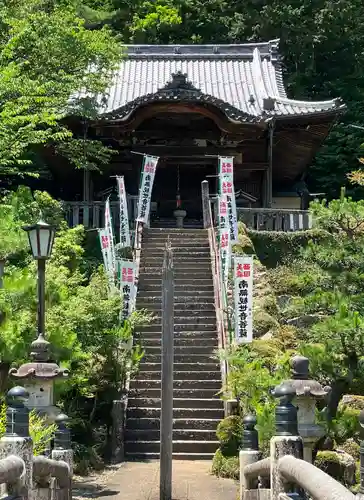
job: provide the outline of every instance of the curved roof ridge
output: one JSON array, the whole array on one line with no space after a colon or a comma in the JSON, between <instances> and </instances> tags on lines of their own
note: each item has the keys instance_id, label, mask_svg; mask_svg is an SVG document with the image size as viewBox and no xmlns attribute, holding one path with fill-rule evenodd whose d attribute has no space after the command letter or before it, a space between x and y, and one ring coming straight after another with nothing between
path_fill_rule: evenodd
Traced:
<instances>
[{"instance_id":1,"label":"curved roof ridge","mask_svg":"<svg viewBox=\"0 0 364 500\"><path fill-rule=\"evenodd\" d=\"M338 107L346 106L342 102L340 98L335 98L330 100L316 101L306 101L291 99L287 97L272 96L276 101L282 104L288 104L297 106L302 107L316 108L316 107L321 109L331 104L333 106Z\"/></svg>"},{"instance_id":2,"label":"curved roof ridge","mask_svg":"<svg viewBox=\"0 0 364 500\"><path fill-rule=\"evenodd\" d=\"M261 58L259 49L255 47L253 54L252 71L252 75L255 83L256 93L259 100L260 107L263 108L263 100L269 97L265 83L263 73Z\"/></svg>"}]
</instances>

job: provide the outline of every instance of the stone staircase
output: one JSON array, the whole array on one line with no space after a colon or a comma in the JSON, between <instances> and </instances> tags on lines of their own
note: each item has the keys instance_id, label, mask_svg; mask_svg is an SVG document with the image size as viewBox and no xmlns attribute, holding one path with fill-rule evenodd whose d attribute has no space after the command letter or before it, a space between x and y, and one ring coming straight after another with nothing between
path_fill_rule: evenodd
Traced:
<instances>
[{"instance_id":1,"label":"stone staircase","mask_svg":"<svg viewBox=\"0 0 364 500\"><path fill-rule=\"evenodd\" d=\"M125 451L127 459L159 458L160 440L160 422L161 352L161 321L162 271L165 243L169 237L173 251L174 274L175 282L174 321L175 325L174 392L173 457L180 459L210 459L218 446L215 433L217 425L224 415L222 402L216 394L221 389L221 378L219 361L213 357L218 345L212 275L207 231L202 229L148 229L143 235L139 288L137 298L137 309L145 308L155 313L155 322L142 328L140 333L145 352L137 379L131 381L127 415Z\"/></svg>"}]
</instances>

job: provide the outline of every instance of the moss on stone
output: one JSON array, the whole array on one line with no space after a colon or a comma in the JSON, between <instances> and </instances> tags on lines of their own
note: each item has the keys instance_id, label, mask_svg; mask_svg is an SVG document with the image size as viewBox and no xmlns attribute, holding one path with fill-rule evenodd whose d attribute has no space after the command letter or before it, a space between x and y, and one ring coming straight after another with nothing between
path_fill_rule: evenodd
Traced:
<instances>
[{"instance_id":1,"label":"moss on stone","mask_svg":"<svg viewBox=\"0 0 364 500\"><path fill-rule=\"evenodd\" d=\"M349 437L341 446L340 444L340 449L344 451L350 455L356 460L359 460L360 456L360 446L354 439L350 438Z\"/></svg>"},{"instance_id":2,"label":"moss on stone","mask_svg":"<svg viewBox=\"0 0 364 500\"><path fill-rule=\"evenodd\" d=\"M221 450L222 449L218 449L215 453L213 458L212 465L212 473L218 477L229 478L239 480L239 456L225 456Z\"/></svg>"},{"instance_id":3,"label":"moss on stone","mask_svg":"<svg viewBox=\"0 0 364 500\"><path fill-rule=\"evenodd\" d=\"M336 451L318 451L314 465L325 472L338 481L347 486L355 485L355 477L356 467L355 460L348 453L340 453Z\"/></svg>"},{"instance_id":4,"label":"moss on stone","mask_svg":"<svg viewBox=\"0 0 364 500\"><path fill-rule=\"evenodd\" d=\"M359 411L364 410L364 396L358 395L344 395L339 406L346 409L359 410Z\"/></svg>"},{"instance_id":5,"label":"moss on stone","mask_svg":"<svg viewBox=\"0 0 364 500\"><path fill-rule=\"evenodd\" d=\"M253 309L253 327L254 331L253 333L255 338L258 338L265 334L269 331L278 327L279 325L278 321L266 311L259 308Z\"/></svg>"}]
</instances>

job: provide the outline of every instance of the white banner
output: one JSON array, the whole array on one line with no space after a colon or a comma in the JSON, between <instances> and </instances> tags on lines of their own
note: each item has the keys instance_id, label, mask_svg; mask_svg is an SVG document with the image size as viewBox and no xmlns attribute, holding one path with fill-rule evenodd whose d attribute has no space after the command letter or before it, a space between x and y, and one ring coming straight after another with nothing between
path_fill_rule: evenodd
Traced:
<instances>
[{"instance_id":1,"label":"white banner","mask_svg":"<svg viewBox=\"0 0 364 500\"><path fill-rule=\"evenodd\" d=\"M120 224L119 239L120 247L122 248L131 246L130 235L129 223L127 201L124 179L123 175L122 177L117 176L118 195L119 199L119 214Z\"/></svg>"},{"instance_id":2,"label":"white banner","mask_svg":"<svg viewBox=\"0 0 364 500\"><path fill-rule=\"evenodd\" d=\"M231 244L229 228L228 219L228 212L227 195L220 195L218 198L219 227L219 233L220 255L221 267L222 279L225 286L225 290L227 289L228 277L230 267L231 253Z\"/></svg>"},{"instance_id":3,"label":"white banner","mask_svg":"<svg viewBox=\"0 0 364 500\"><path fill-rule=\"evenodd\" d=\"M109 238L110 249L112 261L112 267L113 273L115 276L116 270L116 264L115 253L114 240L113 229L111 212L110 207L110 203L109 196L105 204L105 229Z\"/></svg>"},{"instance_id":4,"label":"white banner","mask_svg":"<svg viewBox=\"0 0 364 500\"><path fill-rule=\"evenodd\" d=\"M252 342L253 336L253 256L244 256L242 257L234 257L234 297L235 319L235 337L237 343L248 343Z\"/></svg>"},{"instance_id":5,"label":"white banner","mask_svg":"<svg viewBox=\"0 0 364 500\"><path fill-rule=\"evenodd\" d=\"M108 277L110 285L114 285L114 280L113 261L111 249L110 239L107 229L100 229L98 230L103 260L106 274Z\"/></svg>"},{"instance_id":6,"label":"white banner","mask_svg":"<svg viewBox=\"0 0 364 500\"><path fill-rule=\"evenodd\" d=\"M156 167L159 159L160 158L146 155L144 156L143 165L139 194L138 209L137 221L141 222L146 223L148 222L150 207L152 191L155 175Z\"/></svg>"},{"instance_id":7,"label":"white banner","mask_svg":"<svg viewBox=\"0 0 364 500\"><path fill-rule=\"evenodd\" d=\"M228 216L230 236L231 243L233 244L238 242L238 235L237 218L236 203L234 186L233 173L233 157L219 157L219 168L218 172L219 176L219 187L220 195L227 195L228 211Z\"/></svg>"},{"instance_id":8,"label":"white banner","mask_svg":"<svg viewBox=\"0 0 364 500\"><path fill-rule=\"evenodd\" d=\"M135 297L135 278L136 264L131 261L123 261L119 260L118 263L118 271L120 286L120 291L122 299L122 319L127 319L130 315L132 311L133 302Z\"/></svg>"}]
</instances>

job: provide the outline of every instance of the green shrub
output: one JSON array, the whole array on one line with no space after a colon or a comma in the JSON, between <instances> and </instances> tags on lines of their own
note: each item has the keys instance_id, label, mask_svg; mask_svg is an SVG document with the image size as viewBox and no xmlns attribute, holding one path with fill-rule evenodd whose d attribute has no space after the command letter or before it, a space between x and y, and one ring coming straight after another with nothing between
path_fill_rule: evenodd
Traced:
<instances>
[{"instance_id":1,"label":"green shrub","mask_svg":"<svg viewBox=\"0 0 364 500\"><path fill-rule=\"evenodd\" d=\"M306 247L310 240L320 244L331 236L325 231L317 229L311 229L313 230L290 232L258 231L254 230L248 230L248 235L252 241L256 254L262 263L268 267L273 267L284 262L288 258L294 258L299 256L302 248Z\"/></svg>"},{"instance_id":2,"label":"green shrub","mask_svg":"<svg viewBox=\"0 0 364 500\"><path fill-rule=\"evenodd\" d=\"M215 453L213 458L212 467L212 473L218 477L234 479L239 481L239 456L225 456L219 448Z\"/></svg>"},{"instance_id":3,"label":"green shrub","mask_svg":"<svg viewBox=\"0 0 364 500\"><path fill-rule=\"evenodd\" d=\"M56 424L51 424L44 418L40 416L33 410L29 415L29 427L30 435L33 441L33 453L35 456L43 454L47 450L52 439L53 439L56 428ZM7 405L3 404L0 409L0 438L5 434L6 428L6 406Z\"/></svg>"},{"instance_id":4,"label":"green shrub","mask_svg":"<svg viewBox=\"0 0 364 500\"><path fill-rule=\"evenodd\" d=\"M254 309L253 312L253 322L254 334L255 338L260 337L269 331L277 327L278 327L278 321L272 316L267 312L261 309Z\"/></svg>"},{"instance_id":5,"label":"green shrub","mask_svg":"<svg viewBox=\"0 0 364 500\"><path fill-rule=\"evenodd\" d=\"M242 422L240 416L233 415L225 418L220 422L217 428L216 435L220 443L220 447L222 451L225 456L233 456L237 454L239 449L240 444L242 439Z\"/></svg>"}]
</instances>

